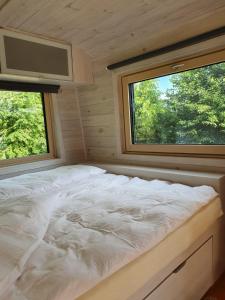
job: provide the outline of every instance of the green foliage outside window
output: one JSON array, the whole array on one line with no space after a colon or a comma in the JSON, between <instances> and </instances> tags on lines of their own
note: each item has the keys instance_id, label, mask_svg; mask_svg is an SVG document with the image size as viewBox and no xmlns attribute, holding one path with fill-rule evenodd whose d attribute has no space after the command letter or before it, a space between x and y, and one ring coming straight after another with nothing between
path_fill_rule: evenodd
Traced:
<instances>
[{"instance_id":1,"label":"green foliage outside window","mask_svg":"<svg viewBox=\"0 0 225 300\"><path fill-rule=\"evenodd\" d=\"M168 87L163 89L159 79L147 80L133 84L134 92L134 98L133 102L134 110L133 115L134 119L133 134L133 142L141 144L225 144L225 63L220 63L167 76Z\"/></svg>"},{"instance_id":2,"label":"green foliage outside window","mask_svg":"<svg viewBox=\"0 0 225 300\"><path fill-rule=\"evenodd\" d=\"M0 159L8 159L17 158L46 153L48 152L44 115L41 93L25 92L4 91L0 91Z\"/></svg>"}]
</instances>

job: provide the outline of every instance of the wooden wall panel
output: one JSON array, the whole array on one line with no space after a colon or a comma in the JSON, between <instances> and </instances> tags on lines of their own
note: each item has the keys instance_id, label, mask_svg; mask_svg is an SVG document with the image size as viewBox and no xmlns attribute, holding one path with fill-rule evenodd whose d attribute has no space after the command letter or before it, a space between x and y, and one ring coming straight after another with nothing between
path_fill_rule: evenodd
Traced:
<instances>
[{"instance_id":1,"label":"wooden wall panel","mask_svg":"<svg viewBox=\"0 0 225 300\"><path fill-rule=\"evenodd\" d=\"M89 138L96 137L111 137L113 138L115 134L115 126L113 126L114 124L109 125L111 126L87 126L83 127L84 131L84 137L91 137Z\"/></svg>"},{"instance_id":2,"label":"wooden wall panel","mask_svg":"<svg viewBox=\"0 0 225 300\"><path fill-rule=\"evenodd\" d=\"M95 84L89 87L78 87L78 93L80 106L86 147L87 151L87 156L89 160L114 160L116 157L116 136L115 115L115 111L113 93L111 73L105 70L104 65L101 66L99 71L99 63L94 64L94 73L95 77L94 80Z\"/></svg>"},{"instance_id":3,"label":"wooden wall panel","mask_svg":"<svg viewBox=\"0 0 225 300\"><path fill-rule=\"evenodd\" d=\"M75 87L63 87L58 95L55 96L57 102L56 104L58 107L57 111L59 119L61 130L61 139L62 155L67 163L74 163L79 162L85 160L85 153L83 137L83 131L81 123L80 112L76 91Z\"/></svg>"},{"instance_id":4,"label":"wooden wall panel","mask_svg":"<svg viewBox=\"0 0 225 300\"><path fill-rule=\"evenodd\" d=\"M116 156L116 137L115 114L111 73L105 70L104 65L99 65L98 63L94 65L95 84L89 88L82 87L78 89L78 92L82 119L84 130L85 141L87 150L88 159L95 160L114 159Z\"/></svg>"}]
</instances>

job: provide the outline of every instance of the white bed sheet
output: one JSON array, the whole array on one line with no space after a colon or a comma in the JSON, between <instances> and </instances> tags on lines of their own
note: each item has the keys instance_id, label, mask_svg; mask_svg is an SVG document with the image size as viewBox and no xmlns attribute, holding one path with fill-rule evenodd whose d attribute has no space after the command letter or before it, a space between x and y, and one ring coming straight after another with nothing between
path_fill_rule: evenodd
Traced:
<instances>
[{"instance_id":1,"label":"white bed sheet","mask_svg":"<svg viewBox=\"0 0 225 300\"><path fill-rule=\"evenodd\" d=\"M0 216L0 235L6 229L18 234L18 225L21 221L21 214L24 226L19 231L21 237L33 237L33 253L27 252L26 245L23 254L13 258L13 265L20 266L7 283L1 278L4 294L1 299L14 300L58 300L62 299L73 300L86 292L98 283L155 246L169 234L179 227L213 200L217 195L213 189L205 186L193 188L179 184L171 184L157 180L149 181L99 172L80 177L75 175L77 171L70 167L68 174L64 168L54 177L54 171L39 174L37 178L42 179L44 187L39 185L34 196L26 192L18 197L3 197L1 203L9 209L11 202L19 204L19 219L17 210L7 211L7 219L4 214ZM0 258L3 263L7 251L1 251L0 243ZM24 203L28 203L29 211L23 209ZM29 189L29 175L25 187ZM18 185L23 185L23 181L17 179ZM35 175L32 175L32 185L35 180ZM60 174L62 170L63 176L60 182ZM7 221L2 225L2 218ZM40 228L34 225L40 223ZM33 185L31 190L36 191ZM7 265L5 268L7 276ZM32 219L33 223L29 223Z\"/></svg>"}]
</instances>

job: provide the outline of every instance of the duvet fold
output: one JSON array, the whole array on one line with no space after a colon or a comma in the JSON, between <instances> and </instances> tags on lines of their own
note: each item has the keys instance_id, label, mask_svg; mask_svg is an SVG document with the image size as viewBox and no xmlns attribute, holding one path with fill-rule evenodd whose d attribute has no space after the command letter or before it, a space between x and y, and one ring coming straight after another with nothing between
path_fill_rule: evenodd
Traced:
<instances>
[{"instance_id":1,"label":"duvet fold","mask_svg":"<svg viewBox=\"0 0 225 300\"><path fill-rule=\"evenodd\" d=\"M46 195L40 194L42 195L14 197L0 200L0 267L1 265L0 274L0 296L4 294L22 273L25 264L33 252L39 245L45 234L48 227L52 212L60 205L59 194L52 195L48 194Z\"/></svg>"}]
</instances>

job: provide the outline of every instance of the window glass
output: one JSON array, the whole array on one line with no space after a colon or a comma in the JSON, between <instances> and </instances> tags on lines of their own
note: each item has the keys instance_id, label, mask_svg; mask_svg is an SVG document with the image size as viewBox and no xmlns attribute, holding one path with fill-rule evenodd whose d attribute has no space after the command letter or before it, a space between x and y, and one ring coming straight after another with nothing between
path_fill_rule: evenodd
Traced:
<instances>
[{"instance_id":1,"label":"window glass","mask_svg":"<svg viewBox=\"0 0 225 300\"><path fill-rule=\"evenodd\" d=\"M133 144L180 144L187 145L191 144L202 145L221 145L225 144L225 63L218 63L194 69L156 78L129 84L129 91L131 118L131 132Z\"/></svg>"},{"instance_id":2,"label":"window glass","mask_svg":"<svg viewBox=\"0 0 225 300\"><path fill-rule=\"evenodd\" d=\"M44 101L44 97L43 93L31 92L0 91L0 160L12 159L16 158L27 157L33 155L45 154L49 152L45 115Z\"/></svg>"}]
</instances>

